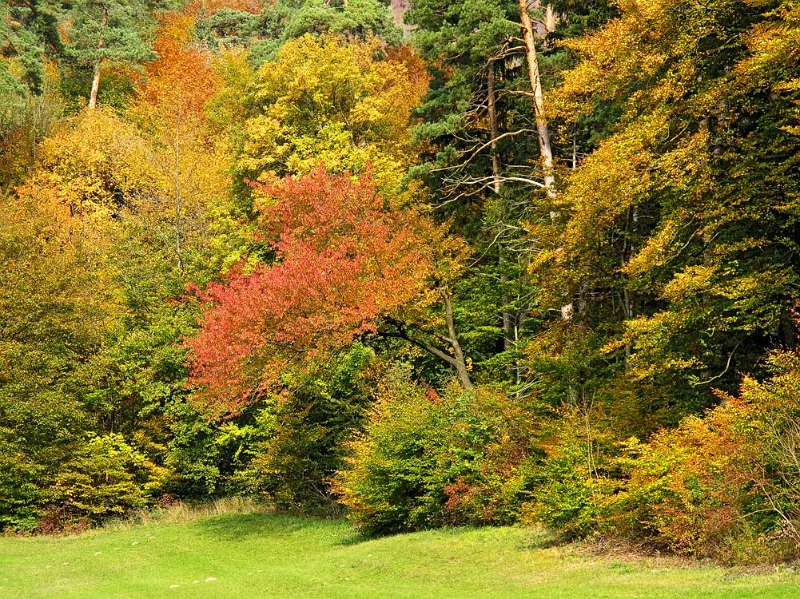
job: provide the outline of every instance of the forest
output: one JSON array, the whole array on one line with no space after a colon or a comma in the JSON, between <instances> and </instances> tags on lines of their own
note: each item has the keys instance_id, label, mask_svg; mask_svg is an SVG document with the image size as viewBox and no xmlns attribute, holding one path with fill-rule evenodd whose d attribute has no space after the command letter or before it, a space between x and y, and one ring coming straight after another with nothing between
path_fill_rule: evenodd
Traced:
<instances>
[{"instance_id":1,"label":"forest","mask_svg":"<svg viewBox=\"0 0 800 599\"><path fill-rule=\"evenodd\" d=\"M83 0L0 0L0 536L76 532L153 508L232 497L257 498L282 512L347 518L367 537L456 526L542 526L562 539L617 538L653 550L728 564L778 563L800 558L800 3L796 0Z\"/></svg>"}]
</instances>

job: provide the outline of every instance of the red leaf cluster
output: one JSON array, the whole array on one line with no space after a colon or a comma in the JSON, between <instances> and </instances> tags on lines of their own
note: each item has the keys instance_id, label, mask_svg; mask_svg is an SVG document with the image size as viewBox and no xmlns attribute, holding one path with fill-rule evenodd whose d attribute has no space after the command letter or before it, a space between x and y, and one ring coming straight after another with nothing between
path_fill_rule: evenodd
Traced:
<instances>
[{"instance_id":1,"label":"red leaf cluster","mask_svg":"<svg viewBox=\"0 0 800 599\"><path fill-rule=\"evenodd\" d=\"M428 223L411 211L398 211L385 205L369 176L356 181L350 175L332 176L321 168L303 177L283 179L271 185L254 184L271 200L260 208L260 234L270 242L276 253L275 263L259 266L249 275L236 268L225 283L209 285L202 297L210 303L202 321L202 329L190 342L191 383L199 387L198 398L214 410L232 415L276 383L286 365L299 364L352 341L356 336L376 330L378 320L410 302L421 292L431 271L431 257L425 240Z\"/></svg>"}]
</instances>

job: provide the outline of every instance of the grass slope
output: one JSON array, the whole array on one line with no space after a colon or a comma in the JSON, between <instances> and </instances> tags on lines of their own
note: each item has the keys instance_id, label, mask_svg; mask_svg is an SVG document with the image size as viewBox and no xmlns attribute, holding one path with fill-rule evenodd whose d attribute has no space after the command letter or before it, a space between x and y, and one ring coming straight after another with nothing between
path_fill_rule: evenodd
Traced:
<instances>
[{"instance_id":1,"label":"grass slope","mask_svg":"<svg viewBox=\"0 0 800 599\"><path fill-rule=\"evenodd\" d=\"M0 538L0 597L5 599L47 597L70 598L152 598L357 597L526 597L548 599L701 598L705 599L800 598L800 575L784 570L768 574L746 575L715 567L679 567L655 560L621 560L588 556L568 547L545 548L542 536L533 531L516 528L458 529L426 532L362 541L347 523L258 513L239 513L197 518L183 522L155 521L141 525L119 527L67 538Z\"/></svg>"}]
</instances>

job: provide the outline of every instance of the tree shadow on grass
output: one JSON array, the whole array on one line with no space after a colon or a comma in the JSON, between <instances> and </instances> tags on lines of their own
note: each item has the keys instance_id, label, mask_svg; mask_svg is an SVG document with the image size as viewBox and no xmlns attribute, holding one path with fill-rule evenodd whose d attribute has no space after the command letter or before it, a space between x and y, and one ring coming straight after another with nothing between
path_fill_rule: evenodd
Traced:
<instances>
[{"instance_id":1,"label":"tree shadow on grass","mask_svg":"<svg viewBox=\"0 0 800 599\"><path fill-rule=\"evenodd\" d=\"M381 537L369 534L354 527L349 530L350 531L345 532L339 540L334 544L338 546L354 546L366 542L372 541Z\"/></svg>"},{"instance_id":2,"label":"tree shadow on grass","mask_svg":"<svg viewBox=\"0 0 800 599\"><path fill-rule=\"evenodd\" d=\"M571 543L570 539L563 536L559 536L552 533L542 532L537 532L523 542L517 545L518 549L526 551L540 549L544 549L567 546Z\"/></svg>"},{"instance_id":3,"label":"tree shadow on grass","mask_svg":"<svg viewBox=\"0 0 800 599\"><path fill-rule=\"evenodd\" d=\"M291 535L309 526L308 522L298 517L267 513L250 513L248 514L224 514L204 519L196 523L197 528L204 534L218 538L234 540L255 536L282 536Z\"/></svg>"},{"instance_id":4,"label":"tree shadow on grass","mask_svg":"<svg viewBox=\"0 0 800 599\"><path fill-rule=\"evenodd\" d=\"M362 531L355 527L343 534L340 540L334 544L342 546L350 546L395 537L405 537L433 533L440 536L450 535L457 538L467 532L489 532L498 528L489 525L485 526L466 526L447 526L435 528L379 534ZM520 550L528 550L568 544L568 541L556 538L550 533L542 529L532 528L530 536L517 545ZM487 544L493 541L487 539Z\"/></svg>"},{"instance_id":5,"label":"tree shadow on grass","mask_svg":"<svg viewBox=\"0 0 800 599\"><path fill-rule=\"evenodd\" d=\"M248 538L266 536L276 538L294 536L304 534L326 538L335 537L335 530L321 532L320 529L328 529L335 528L336 524L342 522L333 519L314 516L304 516L281 513L247 513L243 514L224 514L198 521L197 526L201 533L218 539L233 540L240 540ZM338 544L338 539L331 539L331 544ZM346 536L348 532L346 527L341 533Z\"/></svg>"}]
</instances>

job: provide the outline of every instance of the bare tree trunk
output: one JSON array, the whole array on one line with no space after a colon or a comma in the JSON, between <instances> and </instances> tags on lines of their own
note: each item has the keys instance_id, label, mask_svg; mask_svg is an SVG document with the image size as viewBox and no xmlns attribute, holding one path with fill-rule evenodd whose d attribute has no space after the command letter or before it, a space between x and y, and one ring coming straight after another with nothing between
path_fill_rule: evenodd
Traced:
<instances>
[{"instance_id":1,"label":"bare tree trunk","mask_svg":"<svg viewBox=\"0 0 800 599\"><path fill-rule=\"evenodd\" d=\"M490 141L493 183L493 190L495 194L499 194L502 186L500 158L497 149L497 139L499 135L499 130L496 105L495 76L495 61L491 60L488 65L487 78L487 101L491 140ZM506 352L513 347L517 339L516 322L516 316L504 309L502 314L503 347ZM501 284L503 288L503 305L509 305L509 298L506 290L507 276L504 268L505 262L505 257L502 243L500 243L498 254L498 265L500 273ZM519 364L515 362L508 372L513 376L516 372L516 378L519 379Z\"/></svg>"},{"instance_id":2,"label":"bare tree trunk","mask_svg":"<svg viewBox=\"0 0 800 599\"><path fill-rule=\"evenodd\" d=\"M180 145L178 139L178 135L176 130L174 144L174 184L175 202L174 206L175 228L175 248L178 267L182 274L184 270L182 258L181 229L182 205L182 196L180 180Z\"/></svg>"},{"instance_id":3,"label":"bare tree trunk","mask_svg":"<svg viewBox=\"0 0 800 599\"><path fill-rule=\"evenodd\" d=\"M528 67L528 73L533 96L533 102L543 173L543 180L548 200L554 200L556 196L553 156L549 133L549 128L544 105L544 99L539 72L538 60L535 45L533 25L528 10L528 0L518 0L519 10Z\"/></svg>"},{"instance_id":4,"label":"bare tree trunk","mask_svg":"<svg viewBox=\"0 0 800 599\"><path fill-rule=\"evenodd\" d=\"M501 189L500 168L500 162L497 150L498 127L496 107L495 82L495 64L493 60L489 62L487 76L487 101L490 124L491 146L491 156L493 180L493 189L496 194L499 194Z\"/></svg>"},{"instance_id":5,"label":"bare tree trunk","mask_svg":"<svg viewBox=\"0 0 800 599\"><path fill-rule=\"evenodd\" d=\"M543 93L535 44L534 30L528 9L528 0L518 0L520 18L528 66L528 73L533 96L533 103L543 174L543 182L547 198L551 203L555 201L557 194L555 178L553 155L549 132L549 125L545 110ZM561 306L562 320L570 320L574 312L573 304L570 302ZM557 221L558 214L551 205L550 215L551 221Z\"/></svg>"},{"instance_id":6,"label":"bare tree trunk","mask_svg":"<svg viewBox=\"0 0 800 599\"><path fill-rule=\"evenodd\" d=\"M95 109L97 104L97 98L99 89L101 69L101 62L99 59L95 64L91 90L88 107L90 109Z\"/></svg>"},{"instance_id":7,"label":"bare tree trunk","mask_svg":"<svg viewBox=\"0 0 800 599\"><path fill-rule=\"evenodd\" d=\"M102 57L98 56L94 66L94 70L91 91L88 105L89 109L95 109L97 105L97 98L99 90L102 62ZM98 55L105 46L104 33L101 30L100 38L98 42ZM104 31L107 24L108 15L106 11L104 10L101 20L101 26Z\"/></svg>"},{"instance_id":8,"label":"bare tree trunk","mask_svg":"<svg viewBox=\"0 0 800 599\"><path fill-rule=\"evenodd\" d=\"M416 333L408 330L402 322L392 321L396 327L396 331L393 336L401 338L426 351L446 363L455 370L459 382L463 389L469 391L473 390L473 385L470 378L466 359L457 337L453 315L452 300L449 290L444 289L442 293L447 330L447 335L427 332L419 330ZM436 338L449 346L445 349L436 346L425 338Z\"/></svg>"},{"instance_id":9,"label":"bare tree trunk","mask_svg":"<svg viewBox=\"0 0 800 599\"><path fill-rule=\"evenodd\" d=\"M449 341L453 350L453 366L455 367L459 381L465 390L472 391L473 387L468 371L465 358L456 333L454 322L451 297L448 291L444 292L443 297L447 327L448 329Z\"/></svg>"},{"instance_id":10,"label":"bare tree trunk","mask_svg":"<svg viewBox=\"0 0 800 599\"><path fill-rule=\"evenodd\" d=\"M502 314L503 347L506 352L512 348L515 331L514 315L507 310L504 309ZM500 246L499 252L498 265L500 272L500 280L503 287L502 299L505 305L509 305L509 297L505 287L507 281L507 277L505 273L505 263L506 261L502 246Z\"/></svg>"}]
</instances>

